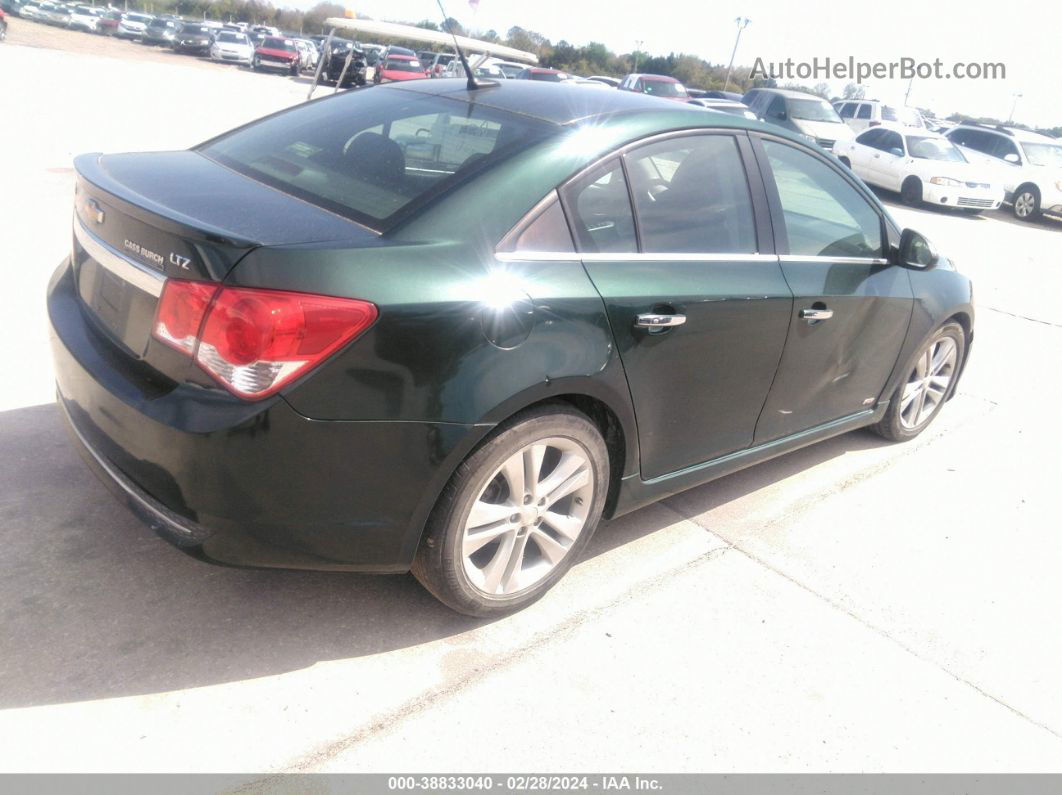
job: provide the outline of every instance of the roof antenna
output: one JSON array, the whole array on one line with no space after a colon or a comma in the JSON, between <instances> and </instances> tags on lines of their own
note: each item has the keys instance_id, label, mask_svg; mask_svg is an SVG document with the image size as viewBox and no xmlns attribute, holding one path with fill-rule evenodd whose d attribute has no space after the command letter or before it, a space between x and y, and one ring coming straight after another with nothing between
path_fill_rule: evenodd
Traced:
<instances>
[{"instance_id":1,"label":"roof antenna","mask_svg":"<svg viewBox=\"0 0 1062 795\"><path fill-rule=\"evenodd\" d=\"M442 4L442 0L437 0L437 3L443 16L443 28L453 36L455 50L466 73L467 79L467 90L474 91L482 87L481 85L476 82L473 72L465 55L458 43L457 36L455 32L447 25L448 16Z\"/></svg>"}]
</instances>

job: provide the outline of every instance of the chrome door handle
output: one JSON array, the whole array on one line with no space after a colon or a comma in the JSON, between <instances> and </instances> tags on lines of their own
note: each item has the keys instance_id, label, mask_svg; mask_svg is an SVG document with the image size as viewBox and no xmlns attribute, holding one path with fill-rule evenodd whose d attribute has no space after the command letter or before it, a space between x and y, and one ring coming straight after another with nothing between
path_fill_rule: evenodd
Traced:
<instances>
[{"instance_id":1,"label":"chrome door handle","mask_svg":"<svg viewBox=\"0 0 1062 795\"><path fill-rule=\"evenodd\" d=\"M638 328L657 329L674 327L682 325L686 322L686 316L681 314L639 314L634 327Z\"/></svg>"},{"instance_id":2,"label":"chrome door handle","mask_svg":"<svg viewBox=\"0 0 1062 795\"><path fill-rule=\"evenodd\" d=\"M799 314L800 318L804 319L811 322L826 320L832 318L833 314L833 311L828 309L802 309Z\"/></svg>"}]
</instances>

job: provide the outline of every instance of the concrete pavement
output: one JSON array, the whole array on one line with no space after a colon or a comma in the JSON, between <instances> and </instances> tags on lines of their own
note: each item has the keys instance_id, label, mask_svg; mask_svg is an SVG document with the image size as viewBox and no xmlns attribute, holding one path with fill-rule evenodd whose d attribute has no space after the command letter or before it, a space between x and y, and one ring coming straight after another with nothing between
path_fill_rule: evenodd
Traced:
<instances>
[{"instance_id":1,"label":"concrete pavement","mask_svg":"<svg viewBox=\"0 0 1062 795\"><path fill-rule=\"evenodd\" d=\"M0 334L21 344L6 350L0 433L0 770L377 771L647 770L658 771L1045 771L1062 769L1061 643L1053 614L1062 594L1055 455L1061 438L1053 413L1062 349L1062 224L1020 225L999 214L971 218L896 207L896 218L926 233L977 280L979 311L974 357L959 394L926 434L910 444L892 446L865 432L846 435L696 489L601 527L584 560L540 603L512 617L484 623L451 614L409 578L214 568L187 558L152 535L114 502L75 456L52 406L42 296L48 275L68 244L71 151L183 146L303 96L304 88L281 78L126 61L4 45L0 64L46 77L5 90L25 115L0 128L0 151L25 153L5 163L0 208L4 293L19 296L0 318ZM177 93L164 100L145 83L135 112L107 103L115 85L137 85L148 66ZM179 126L160 123L184 95L213 109ZM48 76L79 75L71 87Z\"/></svg>"}]
</instances>

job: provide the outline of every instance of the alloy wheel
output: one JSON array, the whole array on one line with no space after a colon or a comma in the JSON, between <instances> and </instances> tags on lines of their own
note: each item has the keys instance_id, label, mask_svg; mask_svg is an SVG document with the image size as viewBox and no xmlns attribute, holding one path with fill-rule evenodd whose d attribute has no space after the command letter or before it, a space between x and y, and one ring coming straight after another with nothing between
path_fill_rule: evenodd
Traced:
<instances>
[{"instance_id":1,"label":"alloy wheel","mask_svg":"<svg viewBox=\"0 0 1062 795\"><path fill-rule=\"evenodd\" d=\"M933 415L943 402L955 372L958 355L957 346L950 337L945 336L935 341L919 357L910 375L902 393L900 401L900 423L904 428L911 430L924 425Z\"/></svg>"},{"instance_id":2,"label":"alloy wheel","mask_svg":"<svg viewBox=\"0 0 1062 795\"><path fill-rule=\"evenodd\" d=\"M483 593L494 596L506 596L525 590L543 579L566 557L585 527L594 496L594 477L589 457L581 445L571 439L552 437L533 442L510 456L490 476L474 502L465 523L461 545L464 571L473 587Z\"/></svg>"},{"instance_id":3,"label":"alloy wheel","mask_svg":"<svg viewBox=\"0 0 1062 795\"><path fill-rule=\"evenodd\" d=\"M1014 204L1014 210L1016 215L1020 218L1028 218L1035 212L1036 206L1036 198L1031 192L1027 191L1015 197Z\"/></svg>"}]
</instances>

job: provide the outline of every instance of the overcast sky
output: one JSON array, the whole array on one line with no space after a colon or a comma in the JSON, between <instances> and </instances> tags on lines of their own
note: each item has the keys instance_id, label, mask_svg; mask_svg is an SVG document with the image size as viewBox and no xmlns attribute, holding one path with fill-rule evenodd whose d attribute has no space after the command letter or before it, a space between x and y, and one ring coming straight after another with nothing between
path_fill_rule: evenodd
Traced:
<instances>
[{"instance_id":1,"label":"overcast sky","mask_svg":"<svg viewBox=\"0 0 1062 795\"><path fill-rule=\"evenodd\" d=\"M636 39L644 40L643 49L653 53L688 52L714 63L728 63L739 15L753 20L742 35L737 63L751 66L757 56L768 62L785 60L810 61L814 56L888 62L904 56L927 61L940 57L948 70L954 62L1002 62L1007 67L1005 80L915 80L909 102L946 114L956 111L1007 118L1016 92L1020 94L1015 119L1039 126L1062 126L1062 3L1057 0L1009 0L1005 1L901 0L872 4L855 0L739 0L656 0L481 0L475 13L467 0L443 0L447 12L471 29L506 31L515 24L542 33L555 42L563 38L576 45L598 40L617 52L633 51ZM378 19L397 21L439 20L436 0L346 0L353 11ZM867 97L902 103L908 81L867 81ZM273 0L278 4L310 8L317 0ZM845 81L828 81L838 94Z\"/></svg>"}]
</instances>

